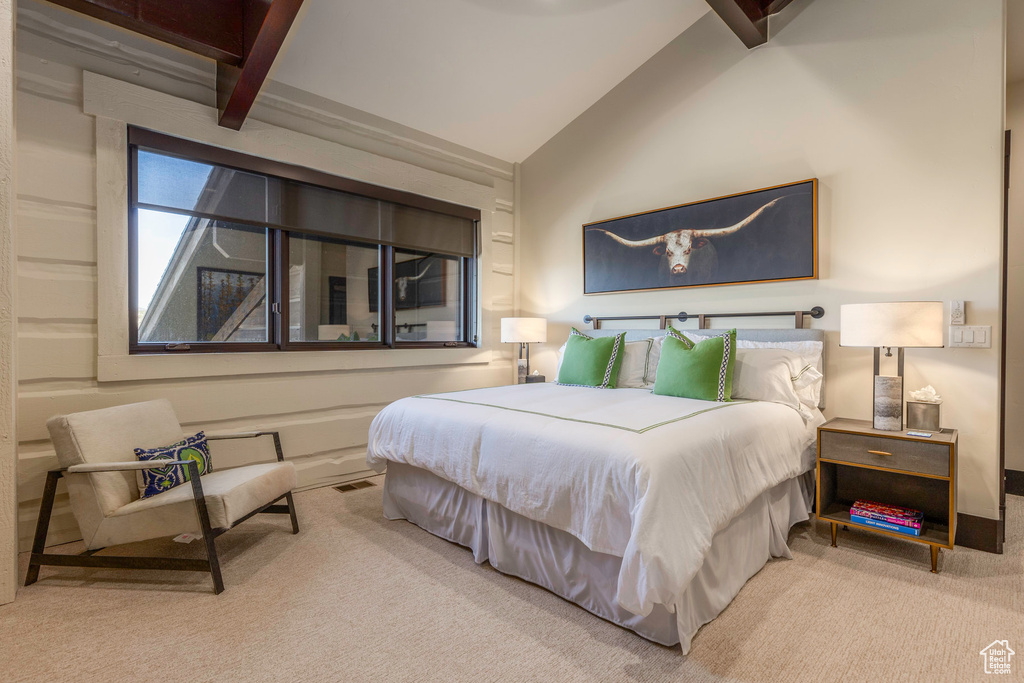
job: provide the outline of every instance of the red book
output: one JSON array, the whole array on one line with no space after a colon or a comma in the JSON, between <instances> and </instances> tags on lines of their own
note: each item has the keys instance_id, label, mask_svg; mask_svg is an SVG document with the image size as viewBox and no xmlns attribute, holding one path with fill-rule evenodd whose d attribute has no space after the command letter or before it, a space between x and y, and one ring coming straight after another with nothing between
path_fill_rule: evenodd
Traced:
<instances>
[{"instance_id":1,"label":"red book","mask_svg":"<svg viewBox=\"0 0 1024 683\"><path fill-rule=\"evenodd\" d=\"M860 517L876 521L885 522L909 528L918 529L922 529L922 521L898 517L893 517L857 508L851 508L850 512L851 516Z\"/></svg>"},{"instance_id":2,"label":"red book","mask_svg":"<svg viewBox=\"0 0 1024 683\"><path fill-rule=\"evenodd\" d=\"M878 519L880 515L884 519L893 523L910 522L920 522L924 516L922 512L914 509L899 506L887 505L871 501L857 500L851 508L851 513Z\"/></svg>"}]
</instances>

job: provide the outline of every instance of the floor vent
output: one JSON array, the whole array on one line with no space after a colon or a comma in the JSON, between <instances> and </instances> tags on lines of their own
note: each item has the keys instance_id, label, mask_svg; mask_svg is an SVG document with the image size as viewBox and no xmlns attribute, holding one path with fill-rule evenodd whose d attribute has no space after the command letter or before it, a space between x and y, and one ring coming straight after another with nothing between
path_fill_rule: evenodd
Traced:
<instances>
[{"instance_id":1,"label":"floor vent","mask_svg":"<svg viewBox=\"0 0 1024 683\"><path fill-rule=\"evenodd\" d=\"M348 483L334 487L338 491L343 493L376 486L375 484L367 480L364 480L351 483Z\"/></svg>"}]
</instances>

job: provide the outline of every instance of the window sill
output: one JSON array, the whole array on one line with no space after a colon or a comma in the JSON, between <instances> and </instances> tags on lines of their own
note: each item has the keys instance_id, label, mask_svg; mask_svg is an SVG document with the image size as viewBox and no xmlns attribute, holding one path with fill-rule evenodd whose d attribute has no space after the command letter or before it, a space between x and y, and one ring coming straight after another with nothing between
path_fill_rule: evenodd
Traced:
<instances>
[{"instance_id":1,"label":"window sill","mask_svg":"<svg viewBox=\"0 0 1024 683\"><path fill-rule=\"evenodd\" d=\"M491 361L492 351L476 348L403 349L318 351L288 353L280 352L157 354L105 356L98 357L98 381L109 382L208 377L218 377L354 370L390 369L411 367L486 364Z\"/></svg>"}]
</instances>

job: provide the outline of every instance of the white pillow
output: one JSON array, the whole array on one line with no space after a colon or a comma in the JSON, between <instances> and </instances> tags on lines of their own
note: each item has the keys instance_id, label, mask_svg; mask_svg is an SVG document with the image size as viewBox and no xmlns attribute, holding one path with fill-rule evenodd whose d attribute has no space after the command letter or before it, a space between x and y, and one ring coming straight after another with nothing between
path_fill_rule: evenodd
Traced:
<instances>
[{"instance_id":1,"label":"white pillow","mask_svg":"<svg viewBox=\"0 0 1024 683\"><path fill-rule=\"evenodd\" d=\"M795 352L783 349L749 349L739 348L737 352L733 377L732 392L733 398L775 402L789 406L809 418L812 414L804 404L794 385L793 378L807 367L802 358Z\"/></svg>"},{"instance_id":2,"label":"white pillow","mask_svg":"<svg viewBox=\"0 0 1024 683\"><path fill-rule=\"evenodd\" d=\"M619 388L652 388L654 383L657 365L660 358L662 343L665 337L656 337L647 339L625 342L625 352L616 385ZM558 352L558 360L555 376L557 377L562 364L566 345L562 344Z\"/></svg>"},{"instance_id":3,"label":"white pillow","mask_svg":"<svg viewBox=\"0 0 1024 683\"><path fill-rule=\"evenodd\" d=\"M738 344L740 348L761 349L783 349L795 352L803 359L803 364L794 374L794 386L802 403L813 410L818 408L821 400L821 392L823 373L823 343L819 341L779 342L766 342L742 340Z\"/></svg>"},{"instance_id":4,"label":"white pillow","mask_svg":"<svg viewBox=\"0 0 1024 683\"><path fill-rule=\"evenodd\" d=\"M650 353L653 346L653 339L646 339L635 341L627 341L625 345L625 351L616 384L617 388L647 388L653 383L654 369L650 367ZM648 377L653 378L649 384Z\"/></svg>"},{"instance_id":5,"label":"white pillow","mask_svg":"<svg viewBox=\"0 0 1024 683\"><path fill-rule=\"evenodd\" d=\"M662 349L666 336L662 335L652 339L652 346L650 353L648 367L648 383L644 388L652 388L655 382L657 367L660 360Z\"/></svg>"}]
</instances>

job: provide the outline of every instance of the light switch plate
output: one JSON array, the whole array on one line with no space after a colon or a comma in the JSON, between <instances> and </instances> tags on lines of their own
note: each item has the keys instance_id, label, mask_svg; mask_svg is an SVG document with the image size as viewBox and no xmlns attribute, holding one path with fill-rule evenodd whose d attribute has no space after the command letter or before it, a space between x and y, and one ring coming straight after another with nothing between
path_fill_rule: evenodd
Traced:
<instances>
[{"instance_id":1,"label":"light switch plate","mask_svg":"<svg viewBox=\"0 0 1024 683\"><path fill-rule=\"evenodd\" d=\"M962 300L954 300L950 302L950 325L960 326L966 324L966 319L964 301Z\"/></svg>"},{"instance_id":2,"label":"light switch plate","mask_svg":"<svg viewBox=\"0 0 1024 683\"><path fill-rule=\"evenodd\" d=\"M991 326L965 326L955 325L949 327L949 347L958 348L991 348Z\"/></svg>"}]
</instances>

